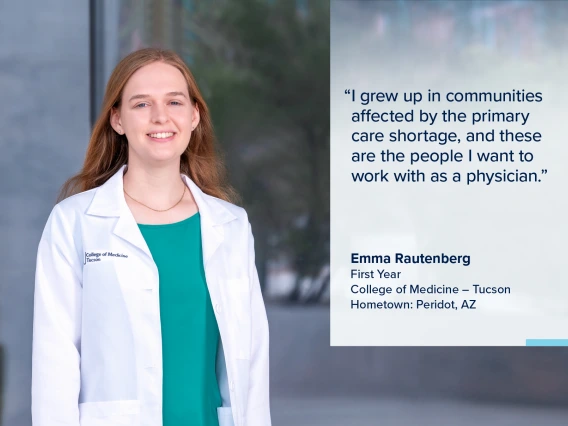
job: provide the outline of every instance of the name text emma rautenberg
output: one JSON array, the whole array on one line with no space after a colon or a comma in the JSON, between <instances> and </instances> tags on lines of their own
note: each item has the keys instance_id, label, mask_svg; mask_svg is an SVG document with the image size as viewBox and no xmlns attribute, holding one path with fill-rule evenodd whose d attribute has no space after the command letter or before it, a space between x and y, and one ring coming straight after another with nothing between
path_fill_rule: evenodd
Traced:
<instances>
[{"instance_id":1,"label":"name text emma rautenberg","mask_svg":"<svg viewBox=\"0 0 568 426\"><path fill-rule=\"evenodd\" d=\"M351 253L351 263L383 263L387 264L392 263L391 258L392 256L394 259L394 263L401 264L461 264L464 266L470 266L470 255L447 255L443 253L436 255L429 255L423 254L413 255L409 255L401 253L395 253L393 256L389 255L364 255L357 253Z\"/></svg>"}]
</instances>

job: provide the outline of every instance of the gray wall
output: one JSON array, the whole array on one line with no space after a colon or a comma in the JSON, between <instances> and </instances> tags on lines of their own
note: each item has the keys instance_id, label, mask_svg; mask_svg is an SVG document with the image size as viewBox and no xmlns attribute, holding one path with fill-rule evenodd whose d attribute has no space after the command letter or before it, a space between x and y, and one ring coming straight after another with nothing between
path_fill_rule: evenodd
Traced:
<instances>
[{"instance_id":1,"label":"gray wall","mask_svg":"<svg viewBox=\"0 0 568 426\"><path fill-rule=\"evenodd\" d=\"M24 1L0 1L0 92L1 96L0 133L0 198L3 208L0 217L0 235L2 239L0 250L0 341L5 357L3 364L3 425L20 426L31 424L30 406L31 353L33 286L37 245L48 214L54 204L58 188L68 176L78 169L82 161L90 132L89 115L89 59L88 2L68 0L28 0Z\"/></svg>"}]
</instances>

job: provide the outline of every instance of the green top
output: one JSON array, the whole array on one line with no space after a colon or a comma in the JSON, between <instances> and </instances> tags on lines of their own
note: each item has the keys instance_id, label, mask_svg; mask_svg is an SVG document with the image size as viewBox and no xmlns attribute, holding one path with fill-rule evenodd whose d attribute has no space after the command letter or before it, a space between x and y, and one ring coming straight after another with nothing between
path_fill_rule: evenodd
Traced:
<instances>
[{"instance_id":1,"label":"green top","mask_svg":"<svg viewBox=\"0 0 568 426\"><path fill-rule=\"evenodd\" d=\"M205 278L203 264L200 227L200 215L197 213L182 221L170 224L155 225L143 224L138 225L144 237L159 271L159 290L163 362L163 426L218 426L217 407L221 406L221 399L216 374L216 358L219 340L219 332Z\"/></svg>"}]
</instances>

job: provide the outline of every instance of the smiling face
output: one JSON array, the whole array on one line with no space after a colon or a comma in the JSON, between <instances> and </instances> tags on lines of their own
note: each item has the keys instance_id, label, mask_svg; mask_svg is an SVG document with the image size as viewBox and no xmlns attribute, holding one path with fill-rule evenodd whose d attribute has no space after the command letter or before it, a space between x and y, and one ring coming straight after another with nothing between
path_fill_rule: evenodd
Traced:
<instances>
[{"instance_id":1,"label":"smiling face","mask_svg":"<svg viewBox=\"0 0 568 426\"><path fill-rule=\"evenodd\" d=\"M192 131L199 122L199 112L197 106L191 103L188 91L188 84L183 75L177 68L162 62L154 62L139 69L130 78L124 88L120 107L111 111L111 125L118 134L125 134L128 141L129 161L150 165L157 165L179 161L180 157L187 147Z\"/></svg>"}]
</instances>

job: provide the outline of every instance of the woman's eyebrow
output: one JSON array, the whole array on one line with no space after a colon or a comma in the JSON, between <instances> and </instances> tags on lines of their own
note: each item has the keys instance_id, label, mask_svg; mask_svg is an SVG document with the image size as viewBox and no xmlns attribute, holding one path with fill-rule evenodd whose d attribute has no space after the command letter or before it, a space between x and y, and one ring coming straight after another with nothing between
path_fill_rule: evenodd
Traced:
<instances>
[{"instance_id":1,"label":"woman's eyebrow","mask_svg":"<svg viewBox=\"0 0 568 426\"><path fill-rule=\"evenodd\" d=\"M136 99L144 99L150 97L150 95L144 94L136 94L138 95L133 95L129 100L129 102ZM166 96L181 96L186 97L184 93L182 92L176 91L172 91L174 92L170 92L166 93Z\"/></svg>"}]
</instances>

